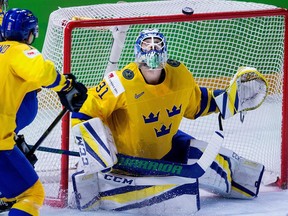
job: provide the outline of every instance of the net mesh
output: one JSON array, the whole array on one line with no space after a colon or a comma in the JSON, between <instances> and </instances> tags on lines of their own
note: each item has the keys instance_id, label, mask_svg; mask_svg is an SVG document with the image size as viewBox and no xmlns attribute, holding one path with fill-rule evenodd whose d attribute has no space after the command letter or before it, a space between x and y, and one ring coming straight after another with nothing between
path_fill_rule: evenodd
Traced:
<instances>
[{"instance_id":1,"label":"net mesh","mask_svg":"<svg viewBox=\"0 0 288 216\"><path fill-rule=\"evenodd\" d=\"M240 122L238 115L223 122L225 134L224 146L233 150L243 157L262 163L266 166L266 171L276 178L281 176L281 144L282 104L283 95L282 91L283 79L285 17L281 14L268 16L253 16L252 11L273 10L277 7L262 4L217 0L182 0L180 1L167 1L93 5L80 7L62 8L54 12L50 16L43 51L45 57L54 61L57 69L63 72L63 55L71 55L71 72L88 87L96 86L103 77L109 58L113 41L112 32L106 27L94 27L76 28L72 30L72 48L71 53L63 53L63 28L75 16L98 19L147 17L152 16L163 16L177 14L181 14L182 8L188 6L194 9L194 14L217 14L225 12L236 15L221 19L213 19L197 21L175 22L148 24L134 24L130 26L119 62L119 68L134 60L133 52L135 40L141 30L156 27L166 36L168 43L168 57L172 59L184 62L194 76L200 86L208 87L214 89L222 89L227 87L230 80L240 66L247 66L256 67L269 81L269 94L267 99L259 109L251 111L247 114L243 123ZM23 131L29 144L34 144L61 111L61 105L55 93L44 89L39 94L39 112L35 121ZM48 196L57 196L60 187L59 183L61 175L61 155L37 151L37 156L39 160L36 165L36 169L44 183ZM181 129L199 139L207 141L218 126L218 115L213 115L193 121L184 119L181 124ZM61 149L61 135L63 130L60 122L42 144L44 146ZM74 170L78 161L77 157L70 157L67 169ZM69 150L78 151L71 136ZM237 18L237 12L247 12L249 17Z\"/></svg>"}]
</instances>

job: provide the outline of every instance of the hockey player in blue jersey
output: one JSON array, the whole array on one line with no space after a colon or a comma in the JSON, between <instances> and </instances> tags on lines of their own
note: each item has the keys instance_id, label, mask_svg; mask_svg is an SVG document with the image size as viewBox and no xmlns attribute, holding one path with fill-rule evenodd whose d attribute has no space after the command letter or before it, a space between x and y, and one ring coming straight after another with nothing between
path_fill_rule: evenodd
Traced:
<instances>
[{"instance_id":1,"label":"hockey player in blue jersey","mask_svg":"<svg viewBox=\"0 0 288 216\"><path fill-rule=\"evenodd\" d=\"M167 170L162 167L173 167L171 162L181 164L193 164L193 169L181 174L180 168L173 173L187 177L198 178L201 186L227 197L249 199L257 197L264 168L262 164L239 157L235 152L221 147L222 134L217 132L210 144L206 142L192 138L193 134L189 135L179 130L180 123L183 118L194 119L213 113L221 112L222 118L226 119L241 111L255 108L261 105L266 96L267 90L267 83L263 76L254 68L248 67L240 67L227 90L213 90L203 87L199 87L188 68L182 63L168 58L167 41L163 34L156 29L148 29L141 32L135 42L135 62L131 62L122 69L110 72L104 78L97 86L88 90L88 96L78 113L72 113L72 124L76 142L79 146L84 173L98 172L99 189L104 196L100 203L100 208L118 210L123 209L130 210L139 208L144 199L150 205L166 201L170 195L160 193L164 187L157 188L157 180L153 180L156 188L153 193L150 188L141 188L141 191L136 188L125 191L120 189L123 185L115 186L115 191L110 188L105 191L105 185L110 184L106 180L112 179L116 171L116 179L125 179L125 175L119 176L119 169L131 178L131 174L143 176L152 175L167 175ZM175 184L173 199L180 198L183 194L176 195L177 186L184 188L193 188ZM107 172L111 166L113 171L103 177L101 171ZM118 163L116 155L126 155ZM84 197L85 191L77 191L86 202ZM135 186L145 181L135 179ZM78 182L75 177L75 189ZM165 161L171 163L163 165ZM110 192L115 196L109 196Z\"/></svg>"},{"instance_id":2,"label":"hockey player in blue jersey","mask_svg":"<svg viewBox=\"0 0 288 216\"><path fill-rule=\"evenodd\" d=\"M30 163L22 152L15 146L15 134L33 120L37 112L37 91L43 87L51 89L57 92L63 105L67 107L70 111L77 111L80 107L86 97L86 88L80 83L76 82L74 76L67 77L56 71L54 64L50 60L45 60L40 52L31 45L38 34L38 20L31 11L14 8L5 13L2 24L2 34L5 40L0 43L0 61L2 78L0 82L1 93L0 116L1 121L0 144L0 199L6 201L15 201L8 215L39 215L39 209L42 205L44 200L44 189L37 174ZM27 113L30 114L24 117Z\"/></svg>"}]
</instances>

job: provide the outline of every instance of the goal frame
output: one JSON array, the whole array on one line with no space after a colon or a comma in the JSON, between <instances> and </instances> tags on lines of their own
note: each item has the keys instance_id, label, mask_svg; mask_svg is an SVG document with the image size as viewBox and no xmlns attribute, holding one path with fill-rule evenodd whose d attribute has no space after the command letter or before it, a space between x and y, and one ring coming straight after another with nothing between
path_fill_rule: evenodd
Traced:
<instances>
[{"instance_id":1,"label":"goal frame","mask_svg":"<svg viewBox=\"0 0 288 216\"><path fill-rule=\"evenodd\" d=\"M271 9L252 11L205 13L189 15L182 14L162 16L149 16L126 18L93 19L89 20L72 20L67 22L64 27L63 58L63 73L66 74L71 71L71 66L72 32L74 28L97 27L103 27L124 25L143 24L154 24L159 23L195 21L228 19L239 18L266 17L264 16L284 16L285 29L284 36L284 57L283 68L284 72L283 83L282 120L282 126L281 155L281 177L278 179L277 184L281 189L287 189L288 157L288 113L285 112L285 107L288 107L288 83L288 38L288 10L280 8L278 9ZM68 201L68 197L67 193L68 189L68 173L69 155L62 155L61 164L61 172L60 189L61 191L59 196L63 203L59 206L65 206ZM64 150L69 150L70 122L68 113L62 118L62 141L61 148ZM50 206L56 200L46 201Z\"/></svg>"}]
</instances>

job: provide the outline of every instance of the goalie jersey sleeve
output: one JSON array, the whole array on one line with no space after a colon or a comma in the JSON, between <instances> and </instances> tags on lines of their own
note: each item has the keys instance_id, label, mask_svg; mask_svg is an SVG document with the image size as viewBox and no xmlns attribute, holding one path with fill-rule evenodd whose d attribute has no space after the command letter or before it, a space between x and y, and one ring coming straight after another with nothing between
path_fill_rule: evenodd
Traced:
<instances>
[{"instance_id":1,"label":"goalie jersey sleeve","mask_svg":"<svg viewBox=\"0 0 288 216\"><path fill-rule=\"evenodd\" d=\"M78 113L72 113L72 124L74 125L84 120L91 118L98 117L102 119L104 123L108 125L112 132L119 153L147 158L160 159L171 149L172 138L177 131L183 117L194 119L200 116L206 115L210 112L216 112L215 103L212 98L211 92L204 88L199 88L192 75L184 65L175 61L169 60L165 67L165 80L161 83L157 85L150 85L146 83L136 63L130 63L120 71L112 72L106 75L101 83L96 87L89 89L87 99Z\"/></svg>"},{"instance_id":2,"label":"goalie jersey sleeve","mask_svg":"<svg viewBox=\"0 0 288 216\"><path fill-rule=\"evenodd\" d=\"M36 49L23 43L21 43L14 41L4 41L0 43L0 63L1 67L0 92L0 120L1 124L0 129L0 150L5 150L12 149L14 145L14 131L16 128L16 114L25 96L28 92L32 92L43 87L51 88L57 91L65 87L66 83L66 79L64 75L57 73L54 65L50 60L45 60L40 52Z\"/></svg>"}]
</instances>

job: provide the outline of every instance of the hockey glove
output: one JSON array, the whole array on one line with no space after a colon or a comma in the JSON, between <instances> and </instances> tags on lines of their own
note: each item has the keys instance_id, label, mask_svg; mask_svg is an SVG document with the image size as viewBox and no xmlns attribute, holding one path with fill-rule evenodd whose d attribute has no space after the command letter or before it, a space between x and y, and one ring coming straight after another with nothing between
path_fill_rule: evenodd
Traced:
<instances>
[{"instance_id":1,"label":"hockey glove","mask_svg":"<svg viewBox=\"0 0 288 216\"><path fill-rule=\"evenodd\" d=\"M59 92L57 92L61 102L63 106L67 108L70 112L75 112L79 111L79 110L86 99L87 97L87 88L81 83L76 81L76 77L74 75L70 74L66 75L67 82L70 82L70 85L66 88L63 90Z\"/></svg>"},{"instance_id":2,"label":"hockey glove","mask_svg":"<svg viewBox=\"0 0 288 216\"><path fill-rule=\"evenodd\" d=\"M15 140L17 146L26 157L32 165L34 168L34 166L38 159L35 154L28 154L30 151L30 147L26 142L24 138L24 135L16 135Z\"/></svg>"},{"instance_id":3,"label":"hockey glove","mask_svg":"<svg viewBox=\"0 0 288 216\"><path fill-rule=\"evenodd\" d=\"M224 91L217 91L217 90L213 92L213 96L223 118L226 119L236 114L236 113L256 109L261 105L265 99L268 93L268 84L264 76L254 68L250 67L239 67L237 72L231 81L229 87Z\"/></svg>"},{"instance_id":4,"label":"hockey glove","mask_svg":"<svg viewBox=\"0 0 288 216\"><path fill-rule=\"evenodd\" d=\"M10 201L12 202L8 201L10 202L6 201L8 202L2 200L1 198L0 200L0 213L4 212L8 212L16 202L17 201Z\"/></svg>"}]
</instances>

